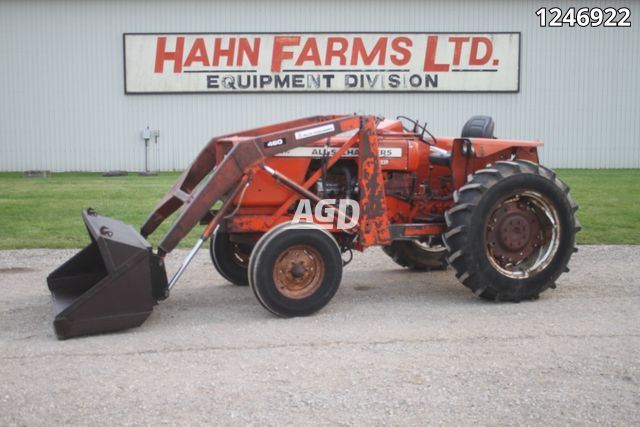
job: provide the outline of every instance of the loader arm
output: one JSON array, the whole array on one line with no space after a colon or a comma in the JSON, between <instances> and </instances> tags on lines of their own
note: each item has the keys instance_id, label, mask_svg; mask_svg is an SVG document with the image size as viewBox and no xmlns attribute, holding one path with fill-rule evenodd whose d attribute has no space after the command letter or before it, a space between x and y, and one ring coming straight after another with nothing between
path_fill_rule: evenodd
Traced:
<instances>
[{"instance_id":1,"label":"loader arm","mask_svg":"<svg viewBox=\"0 0 640 427\"><path fill-rule=\"evenodd\" d=\"M372 192L363 191L363 203L372 215L365 217L365 234L375 241L387 241L387 236L376 237L386 226L379 218L383 213L375 202L375 187L384 194L379 162L374 154L378 150L373 116L316 116L219 137L212 139L166 195L144 223L139 234L130 226L120 221L99 215L90 208L82 216L92 241L89 245L49 275L46 280L54 302L54 328L59 339L89 334L107 332L140 326L151 313L155 303L168 297L171 290L205 241L209 238L231 209L233 202L250 184L252 177L258 169L268 170L283 183L289 182L295 191L304 195L307 190L265 164L265 159L280 153L349 131L358 130L358 140L362 147L360 157L373 157L373 162L360 172L359 181L362 186L372 186ZM173 250L195 225L208 215L215 202L220 200L222 204L172 278L168 281L164 261L165 255ZM145 238L182 205L182 210L154 253L152 246ZM220 162L215 156L221 152L219 142L228 142L231 147Z\"/></svg>"},{"instance_id":2,"label":"loader arm","mask_svg":"<svg viewBox=\"0 0 640 427\"><path fill-rule=\"evenodd\" d=\"M162 256L172 251L189 232L209 211L216 201L232 202L224 197L239 185L243 176L252 172L263 163L264 159L293 148L311 144L319 140L352 130L360 129L367 117L345 115L343 116L315 116L215 138L210 141L146 220L141 229L142 236L147 237L168 217L180 207L184 206L175 222L159 244L158 253ZM233 147L216 168L215 144L222 141L234 141ZM283 141L276 144L268 144L274 141Z\"/></svg>"}]
</instances>

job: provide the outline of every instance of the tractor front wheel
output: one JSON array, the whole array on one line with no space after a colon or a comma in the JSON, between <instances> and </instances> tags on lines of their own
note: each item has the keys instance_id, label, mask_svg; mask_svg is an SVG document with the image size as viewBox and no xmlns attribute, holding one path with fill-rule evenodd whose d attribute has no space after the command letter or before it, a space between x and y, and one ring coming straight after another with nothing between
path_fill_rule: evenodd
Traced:
<instances>
[{"instance_id":1,"label":"tractor front wheel","mask_svg":"<svg viewBox=\"0 0 640 427\"><path fill-rule=\"evenodd\" d=\"M260 303L268 310L281 317L305 316L313 313L324 307L334 296L340 284L342 275L342 260L340 250L334 238L327 232L315 226L306 224L290 224L286 223L271 230L261 237L256 245L249 262L249 284Z\"/></svg>"},{"instance_id":2,"label":"tractor front wheel","mask_svg":"<svg viewBox=\"0 0 640 427\"><path fill-rule=\"evenodd\" d=\"M516 160L496 163L489 168L477 171L454 196L455 204L446 214L447 228L443 238L450 254L448 260L456 272L457 278L477 295L490 300L518 301L537 298L539 294L549 288L555 288L555 282L562 273L568 270L567 264L575 248L575 233L581 229L575 215L577 206L569 196L569 187L564 183L549 169L528 161Z\"/></svg>"}]
</instances>

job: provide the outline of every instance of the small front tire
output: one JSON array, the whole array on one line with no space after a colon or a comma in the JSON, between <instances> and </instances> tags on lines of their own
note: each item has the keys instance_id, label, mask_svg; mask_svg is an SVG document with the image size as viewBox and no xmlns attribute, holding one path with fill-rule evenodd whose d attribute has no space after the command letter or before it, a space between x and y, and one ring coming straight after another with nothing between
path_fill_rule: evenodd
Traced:
<instances>
[{"instance_id":1,"label":"small front tire","mask_svg":"<svg viewBox=\"0 0 640 427\"><path fill-rule=\"evenodd\" d=\"M334 238L326 231L310 224L292 224L286 223L271 230L261 237L252 253L249 264L249 283L259 302L268 310L281 317L290 317L310 315L323 308L332 298L338 290L342 276L342 260L340 250Z\"/></svg>"}]
</instances>

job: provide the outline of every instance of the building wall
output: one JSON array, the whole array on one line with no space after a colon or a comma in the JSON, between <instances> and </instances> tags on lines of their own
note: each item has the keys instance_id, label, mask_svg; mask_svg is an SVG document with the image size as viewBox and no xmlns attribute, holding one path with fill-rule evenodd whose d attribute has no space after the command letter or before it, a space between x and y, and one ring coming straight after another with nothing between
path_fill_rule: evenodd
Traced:
<instances>
[{"instance_id":1,"label":"building wall","mask_svg":"<svg viewBox=\"0 0 640 427\"><path fill-rule=\"evenodd\" d=\"M160 169L184 169L211 136L301 116L329 113L369 113L392 117L403 114L426 120L435 135L457 135L467 118L475 114L490 114L497 120L497 136L541 140L546 143L541 160L552 167L585 168L640 168L640 78L640 34L637 21L640 8L637 2L626 4L631 10L632 28L539 28L535 11L544 4L532 1L413 1L345 0L183 1L144 0L128 1L1 1L0 9L0 171L39 169L66 171L141 170L145 155L139 133L146 125L160 130ZM276 31L460 31L464 32L521 31L521 92L516 94L457 93L453 94L342 94L268 94L124 95L122 32L271 32ZM575 6L599 5L585 0ZM574 3L560 2L563 9ZM626 5L613 1L606 6Z\"/></svg>"}]
</instances>

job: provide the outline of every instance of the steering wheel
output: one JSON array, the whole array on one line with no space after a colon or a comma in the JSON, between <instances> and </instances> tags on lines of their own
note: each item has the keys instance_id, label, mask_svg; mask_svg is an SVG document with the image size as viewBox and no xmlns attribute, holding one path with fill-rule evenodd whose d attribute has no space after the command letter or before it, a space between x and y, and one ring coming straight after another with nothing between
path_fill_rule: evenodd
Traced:
<instances>
[{"instance_id":1,"label":"steering wheel","mask_svg":"<svg viewBox=\"0 0 640 427\"><path fill-rule=\"evenodd\" d=\"M395 118L398 120L400 120L403 128L406 132L410 132L417 133L418 127L418 121L405 116L400 115ZM410 123L414 126L410 129L408 126L405 126L405 121L411 122Z\"/></svg>"},{"instance_id":2,"label":"steering wheel","mask_svg":"<svg viewBox=\"0 0 640 427\"><path fill-rule=\"evenodd\" d=\"M401 121L402 126L405 131L414 133L419 134L422 141L429 145L436 145L436 138L428 130L426 121L424 125L421 125L418 120L412 119L405 116L400 115L395 118ZM413 125L412 129L406 126L404 121L407 121ZM424 138L425 132L430 137L433 142L431 142Z\"/></svg>"}]
</instances>

